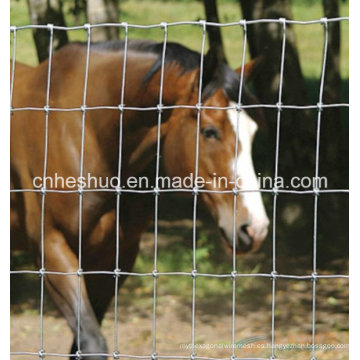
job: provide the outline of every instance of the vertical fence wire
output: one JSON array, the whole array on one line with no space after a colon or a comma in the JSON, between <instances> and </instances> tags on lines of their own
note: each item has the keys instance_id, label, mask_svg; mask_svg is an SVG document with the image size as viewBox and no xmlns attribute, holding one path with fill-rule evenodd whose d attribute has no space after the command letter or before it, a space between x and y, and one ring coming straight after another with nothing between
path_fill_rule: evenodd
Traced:
<instances>
[{"instance_id":1,"label":"vertical fence wire","mask_svg":"<svg viewBox=\"0 0 360 360\"><path fill-rule=\"evenodd\" d=\"M76 354L79 359L81 356L81 319L82 297L82 281L83 277L82 262L82 220L83 200L84 190L80 187L78 189L79 201L78 206L79 210L78 229L78 267L77 271L78 279L78 297L77 320L77 350ZM85 142L86 110L87 90L89 71L91 36L91 28L90 24L86 24L85 29L87 36L86 48L85 67L82 103L81 110L81 143L80 154L79 177L83 179L84 169L84 158Z\"/></svg>"},{"instance_id":2,"label":"vertical fence wire","mask_svg":"<svg viewBox=\"0 0 360 360\"><path fill-rule=\"evenodd\" d=\"M52 64L53 40L53 25L48 23L49 39L49 47L48 52L49 52L47 73L46 94L46 103L44 109L45 113L44 136L44 149L43 172L43 187L41 195L41 227L40 231L41 237L40 241L41 243L41 258L40 281L41 279L40 288L40 347L39 354L43 354L44 350L43 318L44 302L44 294L45 260L45 206L46 190L45 181L47 174L48 149L49 127L49 117L50 97L51 72Z\"/></svg>"},{"instance_id":3,"label":"vertical fence wire","mask_svg":"<svg viewBox=\"0 0 360 360\"><path fill-rule=\"evenodd\" d=\"M198 189L197 180L198 176L199 154L199 142L201 118L202 89L203 85L204 59L206 36L206 23L203 19L198 22L202 27L202 34L200 58L198 92L197 102L196 106L197 110L196 129L195 150L194 186L193 193L193 222L192 245L193 254L192 275L192 296L191 319L191 359L195 359L196 355L195 348L195 328L196 306L196 280L197 272L196 249L197 233L196 229L197 223L197 217Z\"/></svg>"},{"instance_id":4,"label":"vertical fence wire","mask_svg":"<svg viewBox=\"0 0 360 360\"><path fill-rule=\"evenodd\" d=\"M11 111L13 107L13 92L14 88L15 70L16 55L17 39L17 31L16 27L13 26L11 27L13 48L12 54L11 65L11 71L10 90L10 116L12 113Z\"/></svg>"},{"instance_id":5,"label":"vertical fence wire","mask_svg":"<svg viewBox=\"0 0 360 360\"><path fill-rule=\"evenodd\" d=\"M118 356L119 352L118 339L118 299L120 268L120 199L122 182L121 184L122 168L123 127L124 107L126 72L127 59L128 37L128 28L127 23L123 23L124 35L123 65L122 70L122 75L121 90L119 110L120 111L119 120L118 158L117 185L118 186L116 194L116 243L115 266L114 274L115 280L114 309L114 359Z\"/></svg>"},{"instance_id":6,"label":"vertical fence wire","mask_svg":"<svg viewBox=\"0 0 360 360\"><path fill-rule=\"evenodd\" d=\"M237 228L237 210L238 184L238 168L239 136L239 124L241 120L242 102L242 97L244 78L245 59L246 55L247 39L247 31L246 20L240 22L240 26L242 27L243 31L243 40L242 53L240 77L238 95L236 123L235 136L235 151L234 158L233 181L234 185L233 204L233 250L232 248L233 254L232 262L233 267L232 274L232 312L231 335L232 354L231 357L235 360L235 328L236 306L236 275L237 271L236 252Z\"/></svg>"},{"instance_id":7,"label":"vertical fence wire","mask_svg":"<svg viewBox=\"0 0 360 360\"><path fill-rule=\"evenodd\" d=\"M314 212L313 235L313 257L312 302L312 346L311 348L312 360L315 360L315 342L316 320L316 295L317 273L317 233L318 211L319 192L318 185L320 184L315 184L314 191ZM320 146L321 118L322 120L322 106L324 87L328 47L328 23L327 18L323 18L322 23L324 27L324 34L323 57L319 91L319 97L317 119L316 138L315 161L315 179L319 179L319 168Z\"/></svg>"},{"instance_id":8,"label":"vertical fence wire","mask_svg":"<svg viewBox=\"0 0 360 360\"><path fill-rule=\"evenodd\" d=\"M276 232L277 206L278 190L276 180L278 177L278 168L279 158L280 138L281 117L282 107L282 101L283 81L285 57L286 43L286 20L283 18L279 18L279 23L282 27L282 42L280 64L280 72L279 85L277 109L276 137L275 156L275 161L274 176L275 182L273 190L273 224L272 243L273 247L272 250L273 254L272 269L272 295L271 318L271 359L275 359L275 314L276 292L277 266L276 268Z\"/></svg>"},{"instance_id":9,"label":"vertical fence wire","mask_svg":"<svg viewBox=\"0 0 360 360\"><path fill-rule=\"evenodd\" d=\"M161 58L160 80L159 89L159 102L157 108L158 108L157 137L156 158L155 181L155 186L154 193L155 197L154 210L154 255L153 278L153 307L152 330L152 359L155 360L157 355L156 350L156 325L157 289L157 275L158 271L157 267L158 245L158 227L159 197L160 193L159 188L160 160L161 138L161 127L163 107L163 89L164 83L165 63L166 49L168 33L168 27L166 22L162 22L161 27L163 30L163 44Z\"/></svg>"}]
</instances>

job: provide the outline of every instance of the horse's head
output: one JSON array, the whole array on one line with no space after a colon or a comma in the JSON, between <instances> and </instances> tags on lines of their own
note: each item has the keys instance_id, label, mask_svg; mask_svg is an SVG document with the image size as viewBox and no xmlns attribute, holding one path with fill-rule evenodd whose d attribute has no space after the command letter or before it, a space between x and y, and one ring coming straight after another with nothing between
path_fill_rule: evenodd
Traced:
<instances>
[{"instance_id":1,"label":"horse's head","mask_svg":"<svg viewBox=\"0 0 360 360\"><path fill-rule=\"evenodd\" d=\"M224 240L229 247L233 247L234 231L234 189L240 190L236 198L235 233L236 249L238 253L244 253L258 248L267 235L269 221L266 214L252 160L252 143L257 130L256 115L243 109L238 112L235 106L238 99L240 80L239 71L235 72L225 64L215 65L205 57L202 88L202 107L200 118L198 144L198 177L200 181L198 187L210 191L200 191L200 197L218 225ZM181 178L194 177L196 162L196 151L198 123L198 109L194 108L177 108L172 111L168 118L164 119L161 128L161 141L162 159L167 176L171 178ZM175 84L171 81L171 90L167 84L168 91L176 91L181 93L176 102L177 105L196 105L198 100L199 68L192 71L180 73L183 80ZM256 102L255 97L243 86L242 103L247 104ZM153 141L146 141L145 150L152 143L156 143L157 127L149 132L148 138L152 137ZM254 70L254 66L245 65L244 72L244 79ZM205 107L219 107L223 109L211 109Z\"/></svg>"},{"instance_id":2,"label":"horse's head","mask_svg":"<svg viewBox=\"0 0 360 360\"><path fill-rule=\"evenodd\" d=\"M251 115L244 110L237 112L234 100L238 98L239 84L239 75L224 65L216 70L215 76L206 80L206 63L204 70L203 99L203 107L234 107L230 110L206 109L201 110L199 133L198 175L202 182L198 184L210 192L201 192L201 198L217 223L227 245L232 247L234 235L234 196L232 192L219 193L220 191L238 189L238 196L236 202L236 220L235 235L237 252L242 253L257 249L265 238L268 230L269 221L265 211L252 159L252 143L258 127ZM168 122L165 132L163 143L163 159L168 176L179 176L183 178L195 172L195 157L198 110L180 109L174 111ZM248 103L255 101L245 88L243 92L243 101ZM254 63L245 66L244 73L245 79L254 69ZM190 103L195 104L197 100L197 86L194 85ZM240 190L253 190L247 193ZM239 141L236 147L236 137ZM194 77L195 84L198 77ZM184 104L184 99L180 103Z\"/></svg>"}]
</instances>

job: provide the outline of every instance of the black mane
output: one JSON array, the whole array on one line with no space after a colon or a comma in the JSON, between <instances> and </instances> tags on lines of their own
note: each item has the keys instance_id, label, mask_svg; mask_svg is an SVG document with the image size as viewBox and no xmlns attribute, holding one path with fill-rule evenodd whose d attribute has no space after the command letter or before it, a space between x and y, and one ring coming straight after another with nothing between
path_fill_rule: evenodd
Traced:
<instances>
[{"instance_id":1,"label":"black mane","mask_svg":"<svg viewBox=\"0 0 360 360\"><path fill-rule=\"evenodd\" d=\"M203 83L202 96L204 100L211 96L217 89L222 88L231 101L238 102L240 80L240 76L225 63L219 63L215 66L210 63L211 61L208 56L204 56L203 73ZM197 69L200 65L201 57L200 53L187 48L179 43L169 42L166 45L165 64L176 63L182 68L182 74ZM160 43L147 40L128 40L128 50L156 54L157 58L154 63L145 76L143 80L146 84L161 68L163 47L163 43ZM110 41L90 44L92 49L102 51L120 51L124 49L124 40L114 40ZM256 98L244 85L242 93L242 103L247 105L259 103Z\"/></svg>"}]
</instances>

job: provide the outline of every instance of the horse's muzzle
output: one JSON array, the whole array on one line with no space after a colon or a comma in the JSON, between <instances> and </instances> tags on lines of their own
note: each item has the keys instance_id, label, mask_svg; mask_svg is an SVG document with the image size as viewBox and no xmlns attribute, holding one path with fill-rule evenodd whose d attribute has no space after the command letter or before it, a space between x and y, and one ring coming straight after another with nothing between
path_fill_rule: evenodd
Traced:
<instances>
[{"instance_id":1,"label":"horse's muzzle","mask_svg":"<svg viewBox=\"0 0 360 360\"><path fill-rule=\"evenodd\" d=\"M261 226L252 226L248 224L244 224L239 227L235 235L235 246L236 254L244 254L250 252L256 251L260 246L266 237L268 230L268 224L267 222ZM221 228L221 232L223 236L224 241L227 246L228 250L232 252L234 248L234 236L229 236L225 230Z\"/></svg>"}]
</instances>

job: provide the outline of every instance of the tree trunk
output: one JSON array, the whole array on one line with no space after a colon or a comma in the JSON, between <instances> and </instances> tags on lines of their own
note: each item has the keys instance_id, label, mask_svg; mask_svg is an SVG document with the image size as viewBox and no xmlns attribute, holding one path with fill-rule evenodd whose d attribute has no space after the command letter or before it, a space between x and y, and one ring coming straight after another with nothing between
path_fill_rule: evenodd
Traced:
<instances>
[{"instance_id":1,"label":"tree trunk","mask_svg":"<svg viewBox=\"0 0 360 360\"><path fill-rule=\"evenodd\" d=\"M219 62L223 62L227 63L221 33L220 27L208 26L207 31L209 37L209 41L210 47L217 55ZM217 7L216 0L203 0L206 16L206 20L209 22L219 22L219 19Z\"/></svg>"},{"instance_id":2,"label":"tree trunk","mask_svg":"<svg viewBox=\"0 0 360 360\"><path fill-rule=\"evenodd\" d=\"M265 55L267 59L266 70L261 79L258 79L257 88L262 100L272 103L277 101L279 82L280 61L281 55L282 33L282 28L281 24L267 23L248 25L248 40L251 58L254 58L261 55ZM306 91L304 79L301 71L299 59L296 46L295 35L292 26L286 25L286 46L284 76L284 83L283 102L294 105L299 104L301 105L306 103ZM245 20L252 20L264 18L272 18L277 19L281 17L291 19L291 10L288 0L239 0Z\"/></svg>"},{"instance_id":3,"label":"tree trunk","mask_svg":"<svg viewBox=\"0 0 360 360\"><path fill-rule=\"evenodd\" d=\"M42 25L50 23L59 26L65 26L65 21L62 9L62 0L28 0L28 7L32 25L40 24ZM49 36L49 31L45 29L33 29L33 35L37 51L39 63L48 58L49 44L50 37ZM56 50L68 43L67 31L54 31L54 35L53 42L55 51Z\"/></svg>"},{"instance_id":4,"label":"tree trunk","mask_svg":"<svg viewBox=\"0 0 360 360\"><path fill-rule=\"evenodd\" d=\"M109 23L117 23L119 16L119 4L118 0L88 0L87 3L86 16L87 14L87 20L90 24ZM119 32L117 27L100 27L91 30L91 40L94 42L98 42L118 39Z\"/></svg>"},{"instance_id":5,"label":"tree trunk","mask_svg":"<svg viewBox=\"0 0 360 360\"><path fill-rule=\"evenodd\" d=\"M328 25L328 50L326 68L326 73L324 87L324 103L339 103L341 98L341 88L340 65L340 22L330 22ZM339 0L323 0L324 15L328 18L334 18L339 17Z\"/></svg>"},{"instance_id":6,"label":"tree trunk","mask_svg":"<svg viewBox=\"0 0 360 360\"><path fill-rule=\"evenodd\" d=\"M255 90L262 103L275 105L278 101L283 32L282 24L272 23L258 23L247 26L248 41L251 58L263 56L263 69L254 80ZM303 132L302 136L309 138L307 144L313 145L312 140L314 136L312 126L313 119L310 111L304 110L282 111L281 146L287 150L281 154L279 165L279 171L290 177L295 175L300 176L304 174L309 175L314 163L312 148L307 151L304 147L304 139L296 135L298 131ZM292 26L286 24L286 46L283 78L282 103L286 105L303 105L308 104L306 85L301 69L296 44L296 37ZM247 20L265 19L292 18L290 5L288 0L240 0L243 16ZM272 110L265 110L268 127L268 136L274 145L275 124L276 112ZM294 175L294 162L299 164ZM273 163L271 159L267 166L272 167Z\"/></svg>"},{"instance_id":7,"label":"tree trunk","mask_svg":"<svg viewBox=\"0 0 360 360\"><path fill-rule=\"evenodd\" d=\"M316 119L308 110L284 110L281 114L280 143L279 153L278 174L284 179L285 184L289 184L292 177L314 176L315 129ZM255 23L247 26L248 44L251 58L262 56L263 67L254 79L255 89L261 103L275 105L278 101L283 33L282 23ZM285 202L279 202L277 228L279 233L286 234L286 239L280 238L281 248L280 252L289 250L311 252L310 242L305 245L302 239L311 225L312 219L297 218L292 222L287 220L287 216L297 211L301 214L312 213L312 202L300 202L298 198L294 197ZM305 81L301 71L294 30L291 25L286 24L286 41L282 96L281 102L285 105L303 105L308 104ZM265 109L266 125L264 131L259 132L259 145L254 145L254 154L255 162L260 168L262 174L274 175L274 162L275 154L277 109ZM244 20L292 18L289 0L239 0ZM287 237L292 240L287 242Z\"/></svg>"},{"instance_id":8,"label":"tree trunk","mask_svg":"<svg viewBox=\"0 0 360 360\"><path fill-rule=\"evenodd\" d=\"M315 170L315 155L317 111L295 110L284 110L281 115L280 145L279 154L279 176L283 176L287 185L292 177L313 177ZM250 54L252 58L262 55L266 58L264 69L254 80L255 89L262 103L277 104L278 98L282 35L282 25L273 23L248 24L248 39ZM340 157L346 158L347 148L345 128L341 124L339 112L333 109L325 109L322 114L320 149L319 176L327 176L329 188L347 188L346 179L347 161ZM313 227L313 217L306 214L313 214L313 201L285 195L285 201L279 200L277 230L279 237L279 253L311 253L311 242L303 241L311 235L308 230ZM322 196L319 207L319 216L318 237L327 240L319 244L319 263L326 261L326 256L338 256L346 251L346 247L347 219L342 200L338 198ZM319 100L315 97L310 103L307 98L306 83L301 71L294 30L288 23L286 29L286 49L285 56L282 101L285 105L302 105L315 104ZM328 103L338 102L340 98L339 53L339 23L329 23L329 42L323 102ZM291 18L290 0L239 0L245 20ZM267 134L263 135L261 145L254 147L255 162L260 164L262 172L274 173L274 161L272 156L263 156L267 152L274 155L276 127L276 110L266 110ZM338 17L338 0L323 0L326 17ZM291 221L285 219L295 213L295 208L301 215ZM319 87L320 78L310 79L312 86ZM319 37L318 42L320 49L323 45L323 39ZM335 121L329 121L332 117Z\"/></svg>"},{"instance_id":9,"label":"tree trunk","mask_svg":"<svg viewBox=\"0 0 360 360\"><path fill-rule=\"evenodd\" d=\"M320 145L321 160L323 160L320 166L320 172L328 177L331 188L348 188L349 163L348 152L348 113L340 108L335 108L324 109L322 116L322 125ZM330 22L328 25L328 47L324 81L323 104L342 103L342 82L340 74L340 22ZM341 239L335 248L337 251L348 252L348 199L338 199L340 195L322 199L322 203L331 211L322 211L325 213L329 223L339 224L336 228L332 228L331 237L328 235L328 239L335 238ZM333 18L339 17L339 0L323 0L324 17Z\"/></svg>"},{"instance_id":10,"label":"tree trunk","mask_svg":"<svg viewBox=\"0 0 360 360\"><path fill-rule=\"evenodd\" d=\"M330 22L328 25L328 41L327 58L325 70L324 88L323 95L323 103L328 104L341 102L341 88L340 65L340 22ZM325 135L322 140L322 147L326 149L327 155L334 163L341 163L346 164L346 159L345 154L338 151L343 139L341 135L344 131L342 122L341 121L341 108L332 108L330 109L324 109L323 116L326 122L331 122L333 129L333 134L323 134ZM324 17L333 18L339 17L339 0L323 0Z\"/></svg>"}]
</instances>

